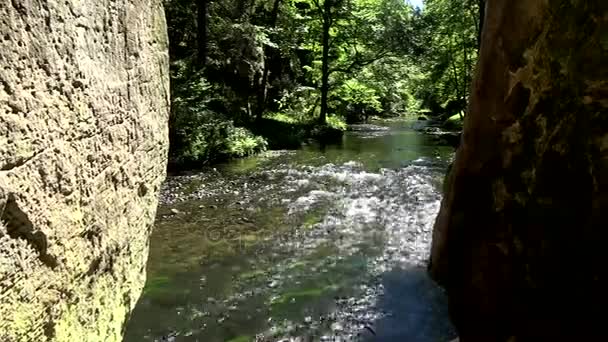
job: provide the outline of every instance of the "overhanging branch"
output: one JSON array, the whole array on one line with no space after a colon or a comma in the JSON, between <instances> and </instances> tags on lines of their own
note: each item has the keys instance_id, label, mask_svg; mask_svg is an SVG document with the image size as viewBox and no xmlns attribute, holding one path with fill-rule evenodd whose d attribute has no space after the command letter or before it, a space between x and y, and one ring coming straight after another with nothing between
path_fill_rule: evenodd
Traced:
<instances>
[{"instance_id":1,"label":"overhanging branch","mask_svg":"<svg viewBox=\"0 0 608 342\"><path fill-rule=\"evenodd\" d=\"M361 60L363 59L356 58L351 64L346 67L338 68L332 68L328 71L330 75L336 72L349 73L358 68L362 68L388 56L390 52L386 51L380 53L369 59ZM358 56L358 51L357 54Z\"/></svg>"}]
</instances>

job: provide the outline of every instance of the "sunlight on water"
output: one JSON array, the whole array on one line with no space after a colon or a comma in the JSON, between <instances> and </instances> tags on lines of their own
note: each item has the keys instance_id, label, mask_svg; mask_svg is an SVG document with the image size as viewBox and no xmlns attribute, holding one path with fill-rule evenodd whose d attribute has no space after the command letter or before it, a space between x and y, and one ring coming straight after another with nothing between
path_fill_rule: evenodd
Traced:
<instances>
[{"instance_id":1,"label":"sunlight on water","mask_svg":"<svg viewBox=\"0 0 608 342\"><path fill-rule=\"evenodd\" d=\"M361 125L346 136L342 146L311 147L292 153L278 153L256 158L257 167L242 168L242 162L231 163L206 172L169 178L166 183L155 231L152 237L146 289L135 310L126 332L125 341L356 341L448 341L453 335L443 294L428 278L424 269L429 254L432 225L440 203L440 183L452 150L434 144L424 136L402 125L391 127Z\"/></svg>"}]
</instances>

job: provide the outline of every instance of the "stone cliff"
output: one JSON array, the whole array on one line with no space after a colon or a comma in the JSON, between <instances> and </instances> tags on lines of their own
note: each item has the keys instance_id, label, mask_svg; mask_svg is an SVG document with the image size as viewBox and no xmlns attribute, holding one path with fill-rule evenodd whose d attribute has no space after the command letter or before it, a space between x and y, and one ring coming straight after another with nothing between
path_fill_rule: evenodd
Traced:
<instances>
[{"instance_id":1,"label":"stone cliff","mask_svg":"<svg viewBox=\"0 0 608 342\"><path fill-rule=\"evenodd\" d=\"M447 290L452 318L463 341L509 341L608 340L602 313L608 304L606 290L608 286L607 270L608 250L605 246L608 235L608 64L608 0L488 0L479 62L464 127L462 142L447 182L447 189L435 227L430 272Z\"/></svg>"},{"instance_id":2,"label":"stone cliff","mask_svg":"<svg viewBox=\"0 0 608 342\"><path fill-rule=\"evenodd\" d=\"M115 0L77 1L0 0L0 341L119 341L126 317L134 306L144 284L149 235L155 214L158 188L165 175L169 100L167 39L164 13L160 1Z\"/></svg>"}]
</instances>

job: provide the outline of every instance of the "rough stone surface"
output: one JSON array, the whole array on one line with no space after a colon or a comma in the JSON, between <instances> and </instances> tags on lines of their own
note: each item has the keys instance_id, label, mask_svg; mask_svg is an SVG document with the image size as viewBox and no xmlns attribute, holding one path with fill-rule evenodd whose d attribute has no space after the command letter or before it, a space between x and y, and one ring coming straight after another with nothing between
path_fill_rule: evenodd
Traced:
<instances>
[{"instance_id":1,"label":"rough stone surface","mask_svg":"<svg viewBox=\"0 0 608 342\"><path fill-rule=\"evenodd\" d=\"M608 217L608 51L608 0L488 0L478 69L472 89L469 113L465 120L463 138L448 180L447 189L435 227L430 273L448 290L451 316L463 341L513 341L608 340L603 316L607 303Z\"/></svg>"},{"instance_id":2,"label":"rough stone surface","mask_svg":"<svg viewBox=\"0 0 608 342\"><path fill-rule=\"evenodd\" d=\"M169 97L166 26L161 1L118 0L78 1L0 0L0 219L0 341L119 341L126 317L136 302L144 283L149 234L155 213L159 186L165 175Z\"/></svg>"}]
</instances>

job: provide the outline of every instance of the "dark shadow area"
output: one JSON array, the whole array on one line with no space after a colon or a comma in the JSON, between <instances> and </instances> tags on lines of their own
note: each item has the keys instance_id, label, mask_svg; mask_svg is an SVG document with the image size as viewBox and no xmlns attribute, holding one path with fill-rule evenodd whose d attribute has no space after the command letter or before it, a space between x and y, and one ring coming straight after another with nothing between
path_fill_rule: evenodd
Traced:
<instances>
[{"instance_id":1,"label":"dark shadow area","mask_svg":"<svg viewBox=\"0 0 608 342\"><path fill-rule=\"evenodd\" d=\"M341 142L343 131L324 125L308 122L288 123L276 120L264 118L257 121L247 127L252 133L262 136L267 140L269 149L295 149L300 147L302 143L308 140L314 140L324 145Z\"/></svg>"},{"instance_id":2,"label":"dark shadow area","mask_svg":"<svg viewBox=\"0 0 608 342\"><path fill-rule=\"evenodd\" d=\"M376 334L374 337L369 331L365 333L364 341L385 342L434 342L439 341L446 342L456 337L455 331L449 320L447 306L447 299L444 293L429 276L424 268L413 268L408 270L394 270L385 274L382 280L385 292L378 305L381 310L390 314L375 323L373 329Z\"/></svg>"}]
</instances>

